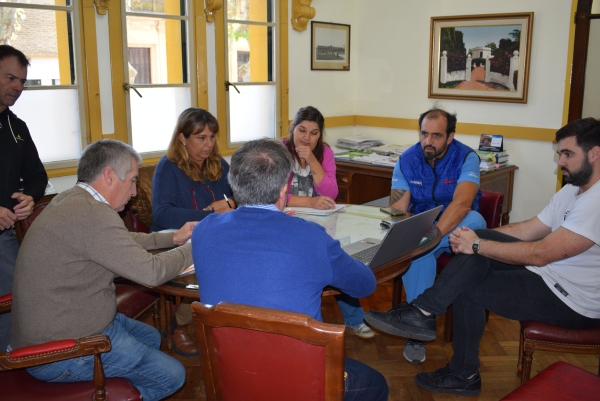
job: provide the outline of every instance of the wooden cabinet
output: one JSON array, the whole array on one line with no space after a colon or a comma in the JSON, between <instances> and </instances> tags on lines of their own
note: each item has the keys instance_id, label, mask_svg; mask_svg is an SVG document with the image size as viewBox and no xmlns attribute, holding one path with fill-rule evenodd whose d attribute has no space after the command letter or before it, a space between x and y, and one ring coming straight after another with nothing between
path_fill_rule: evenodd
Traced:
<instances>
[{"instance_id":1,"label":"wooden cabinet","mask_svg":"<svg viewBox=\"0 0 600 401\"><path fill-rule=\"evenodd\" d=\"M336 173L339 192L336 201L341 203L360 204L375 200L390 195L391 183L393 168L361 163L336 161L337 169ZM502 225L509 224L509 214L512 208L512 201L514 178L514 173L518 166L510 165L499 169L481 173L481 188L496 192L504 193L504 201L502 215Z\"/></svg>"}]
</instances>

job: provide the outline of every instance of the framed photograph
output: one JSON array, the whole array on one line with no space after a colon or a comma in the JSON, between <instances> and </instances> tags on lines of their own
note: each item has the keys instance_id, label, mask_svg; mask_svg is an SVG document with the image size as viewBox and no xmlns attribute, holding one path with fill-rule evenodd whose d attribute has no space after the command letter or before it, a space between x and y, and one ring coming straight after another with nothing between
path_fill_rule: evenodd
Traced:
<instances>
[{"instance_id":1,"label":"framed photograph","mask_svg":"<svg viewBox=\"0 0 600 401\"><path fill-rule=\"evenodd\" d=\"M528 83L533 25L533 12L527 13L435 17L431 17L430 57L429 97L451 99L527 103Z\"/></svg>"},{"instance_id":2,"label":"framed photograph","mask_svg":"<svg viewBox=\"0 0 600 401\"><path fill-rule=\"evenodd\" d=\"M350 25L311 21L311 70L331 70L350 71Z\"/></svg>"}]
</instances>

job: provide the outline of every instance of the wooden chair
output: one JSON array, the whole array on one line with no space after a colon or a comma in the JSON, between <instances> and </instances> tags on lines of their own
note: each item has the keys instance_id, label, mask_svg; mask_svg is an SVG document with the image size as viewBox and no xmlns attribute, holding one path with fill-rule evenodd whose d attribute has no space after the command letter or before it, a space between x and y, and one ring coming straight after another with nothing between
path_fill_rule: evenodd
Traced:
<instances>
[{"instance_id":1,"label":"wooden chair","mask_svg":"<svg viewBox=\"0 0 600 401\"><path fill-rule=\"evenodd\" d=\"M228 303L223 303L210 307L195 301L191 306L202 364L207 399L212 401L255 400L268 401L332 400L342 401L344 396L344 326L319 322L303 314Z\"/></svg>"},{"instance_id":2,"label":"wooden chair","mask_svg":"<svg viewBox=\"0 0 600 401\"><path fill-rule=\"evenodd\" d=\"M105 401L108 393L111 401L125 401L142 400L141 396L137 389L127 380L123 378L111 378L105 379L100 354L111 350L110 341L106 335L96 335L77 339L69 339L45 343L0 353L0 383L1 399L7 401L47 400L74 401L89 399L96 401ZM26 368L83 356L94 355L94 370L93 381L66 383L50 383L39 380L30 375L25 369ZM9 311L12 303L11 293L0 297L0 313Z\"/></svg>"},{"instance_id":3,"label":"wooden chair","mask_svg":"<svg viewBox=\"0 0 600 401\"><path fill-rule=\"evenodd\" d=\"M17 237L18 243L21 244L27 231L31 226L34 221L37 217L52 200L57 194L52 194L43 196L40 200L35 203L32 214L24 220L18 221L15 225L15 230Z\"/></svg>"},{"instance_id":4,"label":"wooden chair","mask_svg":"<svg viewBox=\"0 0 600 401\"><path fill-rule=\"evenodd\" d=\"M501 401L591 401L600 399L600 377L582 369L564 362L560 361L549 366L538 374L530 381L522 385L502 399Z\"/></svg>"},{"instance_id":5,"label":"wooden chair","mask_svg":"<svg viewBox=\"0 0 600 401\"><path fill-rule=\"evenodd\" d=\"M517 368L518 374L521 379L521 385L529 381L534 350L539 350L555 352L582 354L600 355L600 327L588 329L568 329L545 323L529 321L521 321L521 328L519 350L519 358ZM597 374L600 376L600 366Z\"/></svg>"},{"instance_id":6,"label":"wooden chair","mask_svg":"<svg viewBox=\"0 0 600 401\"><path fill-rule=\"evenodd\" d=\"M139 171L139 177L136 184L137 196L132 198L125 208L123 217L126 227L133 232L143 232L148 233L152 225L152 181L156 166L150 165L148 166L140 166Z\"/></svg>"}]
</instances>

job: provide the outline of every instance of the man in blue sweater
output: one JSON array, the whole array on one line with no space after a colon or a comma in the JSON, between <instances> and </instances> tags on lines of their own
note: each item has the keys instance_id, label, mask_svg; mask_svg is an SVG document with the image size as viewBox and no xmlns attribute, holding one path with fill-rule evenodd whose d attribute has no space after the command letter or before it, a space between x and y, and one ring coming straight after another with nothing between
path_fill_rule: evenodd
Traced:
<instances>
[{"instance_id":1,"label":"man in blue sweater","mask_svg":"<svg viewBox=\"0 0 600 401\"><path fill-rule=\"evenodd\" d=\"M192 235L192 248L201 302L213 305L223 301L303 313L321 321L321 295L324 287L330 285L353 297L366 297L375 291L376 281L371 269L352 258L341 249L339 242L333 239L319 225L282 213L287 197L287 184L293 161L287 149L279 142L267 139L248 142L236 151L232 157L228 178L239 208L227 214L211 214L198 224ZM345 385L345 400L387 400L389 390L384 378L379 372L360 362L346 358L345 370L348 375Z\"/></svg>"},{"instance_id":2,"label":"man in blue sweater","mask_svg":"<svg viewBox=\"0 0 600 401\"><path fill-rule=\"evenodd\" d=\"M437 247L427 254L413 261L410 268L402 277L406 295L406 301L410 302L434 284L436 270L436 259L444 252L451 252L448 240L449 233L459 226L465 226L474 230L487 227L485 221L479 213L478 201L481 195L480 189L479 158L471 148L454 139L457 119L455 115L435 107L419 115L420 141L404 152L394 168L390 201L390 206L396 209L418 213L443 205L442 213L436 224L443 236ZM421 363L425 361L425 342L409 338L404 351L404 356L410 363ZM371 315L364 319L378 329L377 318Z\"/></svg>"}]
</instances>

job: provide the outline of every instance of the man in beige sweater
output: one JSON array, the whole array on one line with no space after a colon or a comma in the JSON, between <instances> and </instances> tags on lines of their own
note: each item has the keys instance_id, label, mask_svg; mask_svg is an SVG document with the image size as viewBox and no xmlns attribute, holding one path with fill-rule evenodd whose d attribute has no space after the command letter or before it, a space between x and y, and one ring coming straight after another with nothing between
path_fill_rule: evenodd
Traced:
<instances>
[{"instance_id":1,"label":"man in beige sweater","mask_svg":"<svg viewBox=\"0 0 600 401\"><path fill-rule=\"evenodd\" d=\"M157 330L146 324L128 318L117 312L114 277L121 276L147 286L159 285L179 274L182 270L192 264L191 245L187 243L195 223L188 223L177 232L145 234L128 232L117 212L122 210L131 196L135 196L140 156L131 146L115 140L102 140L89 145L83 152L77 168L78 182L76 186L57 195L36 220L26 235L17 258L13 288L12 328L10 347L14 349L55 340L84 337L101 333L109 335L113 350L102 355L106 377L118 376L128 378L140 391L145 401L161 399L174 392L185 383L185 369L179 362L159 350L161 339ZM69 381L92 380L93 358L88 356L27 369L34 377L47 381ZM182 245L168 252L152 255L147 250L170 247Z\"/></svg>"}]
</instances>

